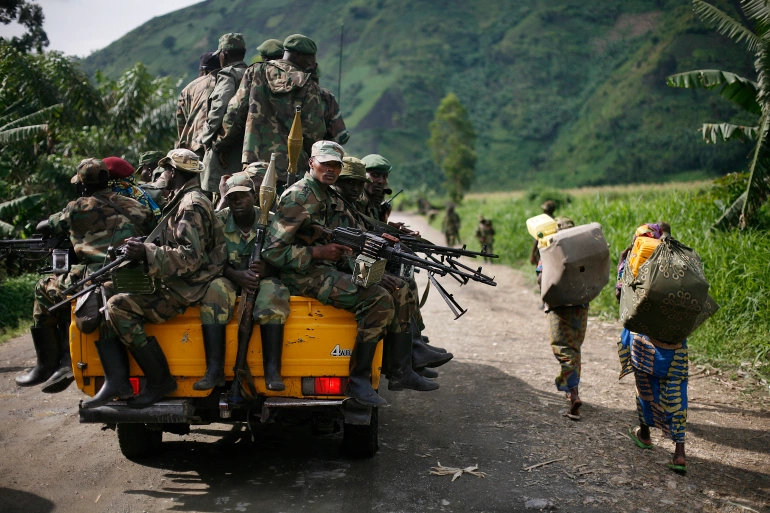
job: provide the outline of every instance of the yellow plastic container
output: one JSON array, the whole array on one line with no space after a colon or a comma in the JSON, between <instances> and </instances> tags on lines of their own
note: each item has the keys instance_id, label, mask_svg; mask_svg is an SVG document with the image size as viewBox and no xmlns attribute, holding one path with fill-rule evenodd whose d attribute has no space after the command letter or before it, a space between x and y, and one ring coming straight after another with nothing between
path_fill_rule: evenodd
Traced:
<instances>
[{"instance_id":1,"label":"yellow plastic container","mask_svg":"<svg viewBox=\"0 0 770 513\"><path fill-rule=\"evenodd\" d=\"M281 373L287 390L281 392L268 391L265 386L259 325L255 324L249 347L247 359L258 393L263 395L302 398L302 377L349 376L349 359L357 332L357 326L352 313L319 303L311 298L292 296L290 302L291 312L285 326ZM204 375L206 367L201 328L199 307L190 307L184 313L163 324L145 324L146 333L156 337L166 356L171 373L177 379L178 389L171 397L204 397L212 392L192 390L192 385ZM70 345L76 382L80 390L93 397L96 391L96 379L103 377L103 370L94 343L98 338L98 331L87 336L78 330L73 319L70 334ZM225 374L228 381L233 379L233 370L237 349L237 320L235 315L226 328ZM372 383L375 389L379 387L382 346L380 341L372 366ZM143 376L142 371L130 355L130 376Z\"/></svg>"},{"instance_id":2,"label":"yellow plastic container","mask_svg":"<svg viewBox=\"0 0 770 513\"><path fill-rule=\"evenodd\" d=\"M661 240L648 237L637 237L631 251L628 256L629 262L629 267L635 278L638 274L639 269L644 262L646 262L655 250L660 245Z\"/></svg>"},{"instance_id":3,"label":"yellow plastic container","mask_svg":"<svg viewBox=\"0 0 770 513\"><path fill-rule=\"evenodd\" d=\"M531 236L539 241L538 248L548 247L551 239L551 236L557 232L558 228L557 222L553 218L546 214L542 214L528 219L526 223L528 231Z\"/></svg>"}]
</instances>

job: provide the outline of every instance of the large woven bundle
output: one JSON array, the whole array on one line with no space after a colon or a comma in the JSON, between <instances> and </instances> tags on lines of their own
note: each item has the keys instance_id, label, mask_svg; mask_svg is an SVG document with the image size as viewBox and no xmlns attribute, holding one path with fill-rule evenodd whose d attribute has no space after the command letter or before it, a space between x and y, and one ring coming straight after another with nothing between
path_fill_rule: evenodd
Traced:
<instances>
[{"instance_id":1,"label":"large woven bundle","mask_svg":"<svg viewBox=\"0 0 770 513\"><path fill-rule=\"evenodd\" d=\"M708 294L709 285L704 275L701 261L696 252L671 237L664 237L649 259L640 266L636 278L630 268L629 260L626 261L622 284L622 294L620 304L620 319L624 326L631 331L644 334L659 340L671 343L680 343L719 308Z\"/></svg>"},{"instance_id":2,"label":"large woven bundle","mask_svg":"<svg viewBox=\"0 0 770 513\"><path fill-rule=\"evenodd\" d=\"M541 298L550 307L566 306L587 304L598 296L601 290L609 282L610 259L608 245L598 222L561 230L552 236L549 246L539 250L543 267L541 282Z\"/></svg>"}]
</instances>

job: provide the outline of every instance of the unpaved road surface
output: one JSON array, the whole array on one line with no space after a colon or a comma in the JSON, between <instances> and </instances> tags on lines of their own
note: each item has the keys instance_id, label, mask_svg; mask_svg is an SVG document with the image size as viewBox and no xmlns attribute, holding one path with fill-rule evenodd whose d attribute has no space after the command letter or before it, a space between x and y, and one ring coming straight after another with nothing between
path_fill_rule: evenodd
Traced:
<instances>
[{"instance_id":1,"label":"unpaved road surface","mask_svg":"<svg viewBox=\"0 0 770 513\"><path fill-rule=\"evenodd\" d=\"M216 425L197 427L187 436L164 434L163 452L143 462L131 462L121 456L114 431L77 423L77 401L83 397L74 387L56 396L14 386L14 376L33 363L34 355L28 334L0 346L0 512L153 512L157 511L364 512L499 512L547 510L568 511L681 511L770 512L770 401L765 387L743 378L733 380L705 369L692 368L687 446L689 475L677 476L665 468L674 446L654 433L655 450L639 451L625 434L635 420L633 378L618 382L616 343L620 326L591 317L584 348L582 421L574 422L561 415L568 403L552 384L558 367L548 344L546 321L529 278L502 266L484 267L497 278L497 288L474 284L459 288L450 280L442 280L468 312L456 322L438 295L432 292L424 309L431 341L452 351L456 359L440 369L440 389L434 393L382 392L392 405L381 412L381 450L372 460L348 460L340 453L340 434L314 437L306 427L255 426L255 443L245 428ZM456 480L428 473L438 462L448 467L478 466L486 478L464 475ZM399 216L437 242L442 239L418 217ZM551 461L527 472L523 468Z\"/></svg>"}]
</instances>

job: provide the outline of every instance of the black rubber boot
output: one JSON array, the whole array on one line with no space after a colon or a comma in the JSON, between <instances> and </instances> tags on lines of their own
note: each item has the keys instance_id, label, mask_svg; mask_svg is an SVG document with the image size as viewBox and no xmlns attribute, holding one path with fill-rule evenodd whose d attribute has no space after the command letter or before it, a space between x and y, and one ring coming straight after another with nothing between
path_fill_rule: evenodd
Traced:
<instances>
[{"instance_id":1,"label":"black rubber boot","mask_svg":"<svg viewBox=\"0 0 770 513\"><path fill-rule=\"evenodd\" d=\"M453 353L441 353L429 348L425 342L421 340L412 340L412 363L414 368L419 368L428 367L432 368L440 366L450 361L453 357Z\"/></svg>"},{"instance_id":2,"label":"black rubber boot","mask_svg":"<svg viewBox=\"0 0 770 513\"><path fill-rule=\"evenodd\" d=\"M379 341L363 342L357 339L350 358L349 375L349 380L345 391L345 395L352 397L362 404L367 406L378 407L385 406L389 403L379 395L371 386L371 373L372 365L378 342Z\"/></svg>"},{"instance_id":3,"label":"black rubber boot","mask_svg":"<svg viewBox=\"0 0 770 513\"><path fill-rule=\"evenodd\" d=\"M268 324L260 326L262 345L264 376L267 389L273 391L285 391L285 386L281 377L281 360L283 344L284 325L280 324Z\"/></svg>"},{"instance_id":4,"label":"black rubber boot","mask_svg":"<svg viewBox=\"0 0 770 513\"><path fill-rule=\"evenodd\" d=\"M419 369L415 369L415 373L416 372L423 377L428 378L437 378L439 374L438 373L438 372L428 368L421 368Z\"/></svg>"},{"instance_id":5,"label":"black rubber boot","mask_svg":"<svg viewBox=\"0 0 770 513\"><path fill-rule=\"evenodd\" d=\"M58 368L48 380L44 384L41 390L45 393L58 393L67 389L74 381L74 377L70 353L69 340L69 323L57 327L57 331L59 338L60 359Z\"/></svg>"},{"instance_id":6,"label":"black rubber boot","mask_svg":"<svg viewBox=\"0 0 770 513\"><path fill-rule=\"evenodd\" d=\"M37 362L34 368L30 371L16 377L15 381L18 386L27 387L37 385L43 383L50 378L59 366L59 343L56 326L48 324L37 327L32 327L30 329L37 358Z\"/></svg>"},{"instance_id":7,"label":"black rubber boot","mask_svg":"<svg viewBox=\"0 0 770 513\"><path fill-rule=\"evenodd\" d=\"M204 324L202 327L203 341L207 366L205 374L202 379L193 384L193 390L210 390L216 387L225 385L224 365L225 347L225 339L226 325L220 324Z\"/></svg>"},{"instance_id":8,"label":"black rubber boot","mask_svg":"<svg viewBox=\"0 0 770 513\"><path fill-rule=\"evenodd\" d=\"M418 323L413 315L411 325L411 330L413 334L414 343L417 342L423 342L425 346L434 351L440 353L447 353L446 349L429 345L429 339L427 336L423 336L421 331L418 326Z\"/></svg>"},{"instance_id":9,"label":"black rubber boot","mask_svg":"<svg viewBox=\"0 0 770 513\"><path fill-rule=\"evenodd\" d=\"M101 388L94 397L81 403L81 408L95 408L106 404L116 398L122 400L133 397L133 389L129 380L129 362L126 347L116 336L104 339L100 339L95 342L95 346L104 371L105 381Z\"/></svg>"},{"instance_id":10,"label":"black rubber boot","mask_svg":"<svg viewBox=\"0 0 770 513\"><path fill-rule=\"evenodd\" d=\"M131 353L139 366L145 374L146 380L145 385L139 394L127 400L127 405L132 408L144 408L152 405L168 394L174 392L177 388L177 384L170 372L167 360L155 337L149 336L145 345L140 348L130 348Z\"/></svg>"},{"instance_id":11,"label":"black rubber boot","mask_svg":"<svg viewBox=\"0 0 770 513\"><path fill-rule=\"evenodd\" d=\"M396 391L407 389L422 391L429 391L439 389L439 384L424 378L413 371L412 364L412 335L409 331L402 333L392 333L387 335L385 339L385 344L389 346L390 368L391 372L388 384L388 389Z\"/></svg>"}]
</instances>

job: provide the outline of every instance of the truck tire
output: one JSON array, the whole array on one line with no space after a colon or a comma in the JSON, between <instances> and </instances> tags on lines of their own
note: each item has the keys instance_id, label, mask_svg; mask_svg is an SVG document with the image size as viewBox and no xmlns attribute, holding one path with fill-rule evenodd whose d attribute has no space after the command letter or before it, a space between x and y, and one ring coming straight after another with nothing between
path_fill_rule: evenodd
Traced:
<instances>
[{"instance_id":1,"label":"truck tire","mask_svg":"<svg viewBox=\"0 0 770 513\"><path fill-rule=\"evenodd\" d=\"M117 435L120 449L123 455L128 459L141 459L156 454L160 451L162 440L162 431L149 429L145 424L139 423L117 423Z\"/></svg>"},{"instance_id":2,"label":"truck tire","mask_svg":"<svg viewBox=\"0 0 770 513\"><path fill-rule=\"evenodd\" d=\"M379 448L379 433L378 408L372 408L370 423L369 425L357 425L344 423L343 430L343 449L346 455L352 458L371 458L376 454Z\"/></svg>"}]
</instances>

